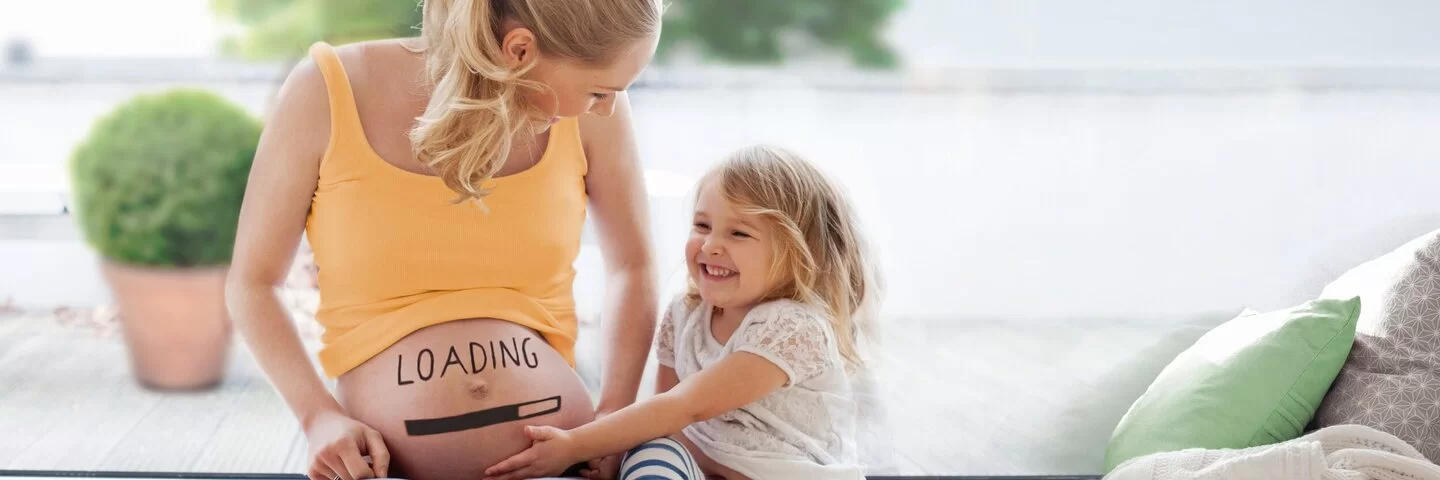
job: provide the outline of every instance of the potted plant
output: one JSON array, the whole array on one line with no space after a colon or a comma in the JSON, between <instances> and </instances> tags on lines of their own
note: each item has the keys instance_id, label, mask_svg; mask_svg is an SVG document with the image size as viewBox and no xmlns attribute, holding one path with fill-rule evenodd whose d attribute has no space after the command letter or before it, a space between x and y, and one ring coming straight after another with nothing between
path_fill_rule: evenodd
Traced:
<instances>
[{"instance_id":1,"label":"potted plant","mask_svg":"<svg viewBox=\"0 0 1440 480\"><path fill-rule=\"evenodd\" d=\"M259 121L239 107L214 94L202 90L177 89L134 97L97 121L74 153L70 163L74 211L83 236L101 257L101 269L117 305L132 368L139 382L150 389L184 390L210 388L222 379L231 340L231 328L223 296L225 275L231 257L240 206L261 129Z\"/></svg>"}]
</instances>

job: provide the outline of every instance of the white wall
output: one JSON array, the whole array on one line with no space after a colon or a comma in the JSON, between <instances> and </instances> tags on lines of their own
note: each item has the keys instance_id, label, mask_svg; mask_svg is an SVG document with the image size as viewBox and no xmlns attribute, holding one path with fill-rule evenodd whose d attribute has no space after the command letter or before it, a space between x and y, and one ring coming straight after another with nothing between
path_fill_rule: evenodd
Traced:
<instances>
[{"instance_id":1,"label":"white wall","mask_svg":"<svg viewBox=\"0 0 1440 480\"><path fill-rule=\"evenodd\" d=\"M646 168L679 178L666 187L681 195L706 166L739 145L764 141L795 147L843 178L856 195L883 250L891 289L887 309L895 315L952 319L1012 317L1133 317L1159 320L1238 307L1277 308L1308 297L1339 271L1440 225L1440 205L1434 201L1434 178L1440 178L1440 92L1316 92L1284 91L1149 95L1070 94L936 95L791 90L731 91L718 90L642 90L634 93L637 131ZM101 298L82 246L28 243L0 238L0 300L11 295L21 304L86 303ZM122 92L81 85L44 92L71 103L29 101L31 90L0 87L0 105L30 108L0 117L0 142L7 152L36 153L36 161L61 161L64 143L83 131L95 104L123 97ZM655 200L656 237L665 268L675 268L688 226L682 198ZM582 256L581 307L597 305L601 292L598 251ZM225 94L254 107L266 92L260 87L226 87Z\"/></svg>"},{"instance_id":2,"label":"white wall","mask_svg":"<svg viewBox=\"0 0 1440 480\"><path fill-rule=\"evenodd\" d=\"M1385 0L1363 1L1331 0L1111 0L1082 2L1063 0L906 0L907 8L894 17L889 37L912 66L922 68L967 67L1013 67L1290 66L1440 65L1440 2L1425 0Z\"/></svg>"},{"instance_id":3,"label":"white wall","mask_svg":"<svg viewBox=\"0 0 1440 480\"><path fill-rule=\"evenodd\" d=\"M1277 308L1312 296L1331 277L1351 265L1440 225L1440 205L1433 200L1440 155L1440 92L1313 93L1286 91L1138 96L1092 94L934 95L840 94L799 90L776 92L672 91L637 94L638 125L648 162L692 174L736 145L764 140L797 147L845 178L860 200L885 251L891 288L889 311L898 315L950 318L1135 316L1144 319L1166 319L1215 309Z\"/></svg>"}]
</instances>

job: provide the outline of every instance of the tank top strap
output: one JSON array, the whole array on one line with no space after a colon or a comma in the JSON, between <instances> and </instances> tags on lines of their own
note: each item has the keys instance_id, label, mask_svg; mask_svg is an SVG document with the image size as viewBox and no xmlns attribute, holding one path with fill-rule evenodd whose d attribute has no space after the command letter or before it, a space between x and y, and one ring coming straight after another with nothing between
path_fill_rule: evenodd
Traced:
<instances>
[{"instance_id":1,"label":"tank top strap","mask_svg":"<svg viewBox=\"0 0 1440 480\"><path fill-rule=\"evenodd\" d=\"M580 121L578 117L563 119L551 128L551 136L558 135L550 145L558 151L546 153L572 160L564 162L573 173L577 173L582 177L588 174L588 159L585 153L584 142L581 134Z\"/></svg>"},{"instance_id":2,"label":"tank top strap","mask_svg":"<svg viewBox=\"0 0 1440 480\"><path fill-rule=\"evenodd\" d=\"M334 48L327 43L317 42L311 46L309 53L324 77L330 107L331 129L331 146L352 144L357 141L363 140L364 134L352 88L347 74Z\"/></svg>"}]
</instances>

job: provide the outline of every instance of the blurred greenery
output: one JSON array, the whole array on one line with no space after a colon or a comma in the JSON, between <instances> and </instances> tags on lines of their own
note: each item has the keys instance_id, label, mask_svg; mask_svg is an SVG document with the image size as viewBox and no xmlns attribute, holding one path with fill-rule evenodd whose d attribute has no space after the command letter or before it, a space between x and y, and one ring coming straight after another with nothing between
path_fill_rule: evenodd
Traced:
<instances>
[{"instance_id":1,"label":"blurred greenery","mask_svg":"<svg viewBox=\"0 0 1440 480\"><path fill-rule=\"evenodd\" d=\"M421 17L418 0L210 0L211 9L221 18L233 21L244 28L240 35L226 39L223 48L224 54L252 58L287 58L303 55L311 44L321 40L334 44L339 44L384 38L413 36L418 34Z\"/></svg>"},{"instance_id":2,"label":"blurred greenery","mask_svg":"<svg viewBox=\"0 0 1440 480\"><path fill-rule=\"evenodd\" d=\"M813 43L822 48L847 53L855 66L874 68L894 67L899 59L882 38L883 30L891 15L903 7L903 0L667 0L669 6L661 42L661 58L671 55L675 47L692 44L706 60L745 64L779 64L796 53L793 43Z\"/></svg>"},{"instance_id":3,"label":"blurred greenery","mask_svg":"<svg viewBox=\"0 0 1440 480\"><path fill-rule=\"evenodd\" d=\"M710 62L746 64L779 64L812 47L846 54L857 67L886 68L896 66L897 56L881 37L888 18L903 6L903 0L664 0L669 5L661 42L660 61L670 60L677 51L688 49ZM223 18L232 20L244 27L242 35L226 40L225 53L252 58L283 58L302 55L311 43L322 40L335 44L374 39L417 35L421 18L417 0L210 0L212 9Z\"/></svg>"},{"instance_id":4,"label":"blurred greenery","mask_svg":"<svg viewBox=\"0 0 1440 480\"><path fill-rule=\"evenodd\" d=\"M99 119L74 151L70 165L76 215L87 242L106 258L126 264L176 267L222 265L230 262L242 200L261 129L260 122L239 106L210 91L182 88L135 96Z\"/></svg>"}]
</instances>

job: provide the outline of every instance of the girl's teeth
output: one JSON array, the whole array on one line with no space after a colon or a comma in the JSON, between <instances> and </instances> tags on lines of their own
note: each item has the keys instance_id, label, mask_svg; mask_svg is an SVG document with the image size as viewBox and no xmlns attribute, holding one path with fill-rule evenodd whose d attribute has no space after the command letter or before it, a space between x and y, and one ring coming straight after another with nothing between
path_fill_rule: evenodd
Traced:
<instances>
[{"instance_id":1,"label":"girl's teeth","mask_svg":"<svg viewBox=\"0 0 1440 480\"><path fill-rule=\"evenodd\" d=\"M722 277L727 277L733 274L733 272L727 269L722 268L708 265L706 265L706 270L710 275Z\"/></svg>"}]
</instances>

